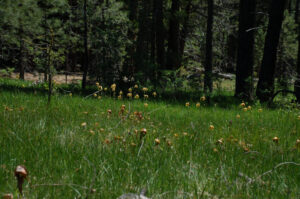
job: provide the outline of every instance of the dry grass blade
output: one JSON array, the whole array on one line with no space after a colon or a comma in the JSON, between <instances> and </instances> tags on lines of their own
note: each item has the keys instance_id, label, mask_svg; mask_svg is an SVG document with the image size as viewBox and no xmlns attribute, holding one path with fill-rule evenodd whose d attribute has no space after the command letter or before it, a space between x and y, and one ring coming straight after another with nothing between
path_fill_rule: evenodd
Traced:
<instances>
[{"instance_id":1,"label":"dry grass blade","mask_svg":"<svg viewBox=\"0 0 300 199\"><path fill-rule=\"evenodd\" d=\"M284 162L280 163L270 170L267 171L255 178L256 179L261 179L261 177L270 173L271 173L276 169L284 165L289 165L290 164L298 166L300 166L300 163L290 162Z\"/></svg>"}]
</instances>

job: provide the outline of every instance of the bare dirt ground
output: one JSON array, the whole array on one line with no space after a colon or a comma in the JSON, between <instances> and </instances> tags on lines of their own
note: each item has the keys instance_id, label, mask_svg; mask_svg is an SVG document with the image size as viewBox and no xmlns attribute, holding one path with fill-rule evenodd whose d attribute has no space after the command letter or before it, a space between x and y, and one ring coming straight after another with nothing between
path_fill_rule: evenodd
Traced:
<instances>
[{"instance_id":1,"label":"bare dirt ground","mask_svg":"<svg viewBox=\"0 0 300 199\"><path fill-rule=\"evenodd\" d=\"M82 74L76 73L72 74L67 74L69 75L62 74L58 74L54 75L53 80L58 84L63 84L68 83L66 84L74 83L78 83L80 82L82 78ZM25 80L30 81L43 81L44 79L44 74L40 73L25 73ZM19 73L12 73L11 78L16 79L18 79L19 75Z\"/></svg>"}]
</instances>

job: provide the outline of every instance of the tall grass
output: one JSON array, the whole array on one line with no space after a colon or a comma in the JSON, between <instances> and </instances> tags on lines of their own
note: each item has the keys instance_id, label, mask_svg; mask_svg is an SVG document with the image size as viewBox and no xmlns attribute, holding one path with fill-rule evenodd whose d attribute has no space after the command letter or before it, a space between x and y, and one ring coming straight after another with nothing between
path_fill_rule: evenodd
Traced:
<instances>
[{"instance_id":1,"label":"tall grass","mask_svg":"<svg viewBox=\"0 0 300 199\"><path fill-rule=\"evenodd\" d=\"M204 102L198 109L193 102L189 106L148 101L148 107L144 106L144 100L120 100L104 97L100 100L93 98L83 98L78 96L58 95L54 97L51 105L47 106L46 96L31 93L11 92L3 90L0 93L0 194L9 193L17 194L16 182L13 171L17 165L25 165L30 173L24 187L25 198L116 198L124 192L139 192L143 187L148 189L148 196L155 198L300 198L300 166L292 163L300 163L300 147L296 143L299 138L300 122L297 110L279 109L270 110L259 107L253 107L245 112L239 105L233 108L206 107ZM148 129L146 135L142 138L140 130L144 128ZM124 103L126 110L122 115L120 108ZM273 141L274 136L279 138L278 144ZM279 163L286 163L275 168ZM143 119L139 117L140 111ZM107 113L110 108L111 114Z\"/></svg>"}]
</instances>

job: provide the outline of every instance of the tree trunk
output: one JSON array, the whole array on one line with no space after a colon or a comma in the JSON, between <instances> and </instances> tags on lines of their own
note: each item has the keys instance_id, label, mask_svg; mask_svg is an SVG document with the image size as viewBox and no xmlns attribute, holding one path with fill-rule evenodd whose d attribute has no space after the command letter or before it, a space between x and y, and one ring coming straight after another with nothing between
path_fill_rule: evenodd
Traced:
<instances>
[{"instance_id":1,"label":"tree trunk","mask_svg":"<svg viewBox=\"0 0 300 199\"><path fill-rule=\"evenodd\" d=\"M229 33L227 37L226 44L226 63L225 72L230 73L235 73L236 71L237 54L238 50L238 32L237 28L233 28ZM239 16L236 14L232 16L229 19L230 24L237 24L239 20ZM241 4L237 1L236 1L229 4L232 9L234 9L234 11L239 9L240 5Z\"/></svg>"},{"instance_id":2,"label":"tree trunk","mask_svg":"<svg viewBox=\"0 0 300 199\"><path fill-rule=\"evenodd\" d=\"M177 15L179 11L179 0L172 0L171 12L170 23L169 31L168 48L168 54L166 68L171 70L172 69L176 69L180 67L180 55L179 33L179 20Z\"/></svg>"},{"instance_id":3,"label":"tree trunk","mask_svg":"<svg viewBox=\"0 0 300 199\"><path fill-rule=\"evenodd\" d=\"M298 25L298 47L297 64L297 74L294 86L294 89L298 104L299 102L300 104L300 22L298 18L299 16L299 12L300 0L297 0L296 7L296 9L295 20Z\"/></svg>"},{"instance_id":4,"label":"tree trunk","mask_svg":"<svg viewBox=\"0 0 300 199\"><path fill-rule=\"evenodd\" d=\"M264 53L260 71L258 84L257 87L256 94L258 98L261 102L266 102L270 100L273 94L274 90L274 77L276 60L277 54L277 50L283 18L285 6L287 1L285 0L272 0L270 8L269 17L269 21L267 33L265 41Z\"/></svg>"},{"instance_id":5,"label":"tree trunk","mask_svg":"<svg viewBox=\"0 0 300 199\"><path fill-rule=\"evenodd\" d=\"M156 2L156 13L155 11L156 19L156 56L157 62L160 68L164 67L165 61L165 44L164 46L165 40L165 30L163 22L163 4L164 0L155 0Z\"/></svg>"},{"instance_id":6,"label":"tree trunk","mask_svg":"<svg viewBox=\"0 0 300 199\"><path fill-rule=\"evenodd\" d=\"M190 15L192 3L191 0L188 0L185 10L185 15L184 22L182 28L182 30L180 36L180 59L181 61L184 53L184 49L187 36L188 36L189 22Z\"/></svg>"},{"instance_id":7,"label":"tree trunk","mask_svg":"<svg viewBox=\"0 0 300 199\"><path fill-rule=\"evenodd\" d=\"M229 34L227 38L227 65L225 71L228 73L234 73L235 69L235 66L237 54L238 43L237 40L238 40L235 35L236 34Z\"/></svg>"},{"instance_id":8,"label":"tree trunk","mask_svg":"<svg viewBox=\"0 0 300 199\"><path fill-rule=\"evenodd\" d=\"M146 72L144 69L150 69L146 66L148 66L149 62L151 42L150 43L151 37L151 21L149 16L151 12L151 6L150 1L142 1L141 4L141 8L139 11L139 20L138 18L139 24L139 29L137 41L137 47L135 59L136 65L135 72L139 71L143 69L143 73L144 72Z\"/></svg>"},{"instance_id":9,"label":"tree trunk","mask_svg":"<svg viewBox=\"0 0 300 199\"><path fill-rule=\"evenodd\" d=\"M19 77L20 79L24 80L24 72L25 74L24 65L24 36L24 32L22 16L18 18L19 26L19 56L18 60L19 70ZM20 1L19 5L18 5L20 10L22 10L23 2L24 1Z\"/></svg>"},{"instance_id":10,"label":"tree trunk","mask_svg":"<svg viewBox=\"0 0 300 199\"><path fill-rule=\"evenodd\" d=\"M150 39L151 47L150 56L152 64L153 63L155 63L155 59L156 43L156 17L157 17L155 13L156 13L157 7L156 2L155 0L153 1L152 10L152 16L151 33Z\"/></svg>"},{"instance_id":11,"label":"tree trunk","mask_svg":"<svg viewBox=\"0 0 300 199\"><path fill-rule=\"evenodd\" d=\"M88 38L87 31L88 33L87 26L87 0L84 0L84 31L84 62L83 67L84 65L84 71L82 81L82 90L85 90L86 86L87 76L89 64L88 53Z\"/></svg>"},{"instance_id":12,"label":"tree trunk","mask_svg":"<svg viewBox=\"0 0 300 199\"><path fill-rule=\"evenodd\" d=\"M23 30L23 26L24 25L20 24L19 40L20 44L19 53L18 63L19 67L19 78L23 80L24 80L24 72L25 74L24 65L24 44L23 33L24 35Z\"/></svg>"},{"instance_id":13,"label":"tree trunk","mask_svg":"<svg viewBox=\"0 0 300 199\"><path fill-rule=\"evenodd\" d=\"M54 44L54 33L52 29L50 29L50 45L48 47L47 60L46 65L47 63L48 77L48 105L50 105L51 101L52 91L53 87L52 82L52 72L51 67L53 67L53 59L52 54L53 54L52 52Z\"/></svg>"},{"instance_id":14,"label":"tree trunk","mask_svg":"<svg viewBox=\"0 0 300 199\"><path fill-rule=\"evenodd\" d=\"M235 96L240 97L244 100L253 100L253 73L254 55L253 57L254 49L254 30L250 30L255 27L255 20L256 0L240 0L239 27L238 50L237 64L236 73L236 85Z\"/></svg>"},{"instance_id":15,"label":"tree trunk","mask_svg":"<svg viewBox=\"0 0 300 199\"><path fill-rule=\"evenodd\" d=\"M212 0L208 0L208 15L207 22L206 41L206 48L205 67L205 71L204 86L204 90L206 94L208 92L211 93L213 89L212 70L212 37L213 37L212 33L213 19L213 15L214 1Z\"/></svg>"},{"instance_id":16,"label":"tree trunk","mask_svg":"<svg viewBox=\"0 0 300 199\"><path fill-rule=\"evenodd\" d=\"M123 70L124 75L130 78L134 75L135 69L135 61L134 57L136 44L136 32L134 31L136 22L137 22L137 15L138 1L136 0L127 0L126 3L127 7L128 5L129 14L129 18L131 25L128 31L127 36L128 34L128 39L132 42L131 44L126 46L126 55L124 63L124 72Z\"/></svg>"},{"instance_id":17,"label":"tree trunk","mask_svg":"<svg viewBox=\"0 0 300 199\"><path fill-rule=\"evenodd\" d=\"M48 54L47 50L45 50L43 52L43 57L44 61L43 62L44 66L43 71L44 69L44 82L47 82L48 78ZM43 9L44 17L43 15L44 20L43 18L44 38L45 42L47 41L48 28L47 30L46 26L47 28L46 10L47 9ZM48 48L48 45L45 43L45 45L43 47L46 49Z\"/></svg>"},{"instance_id":18,"label":"tree trunk","mask_svg":"<svg viewBox=\"0 0 300 199\"><path fill-rule=\"evenodd\" d=\"M48 106L51 102L52 90L52 79L51 64L51 52L52 44L50 48L49 46L48 61L47 60L48 73Z\"/></svg>"}]
</instances>

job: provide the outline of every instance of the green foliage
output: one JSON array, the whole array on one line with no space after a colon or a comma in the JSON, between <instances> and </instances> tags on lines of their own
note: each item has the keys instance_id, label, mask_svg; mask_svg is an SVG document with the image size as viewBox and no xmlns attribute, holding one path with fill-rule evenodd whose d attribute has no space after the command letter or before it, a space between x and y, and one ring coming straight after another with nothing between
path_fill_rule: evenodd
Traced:
<instances>
[{"instance_id":1,"label":"green foliage","mask_svg":"<svg viewBox=\"0 0 300 199\"><path fill-rule=\"evenodd\" d=\"M295 66L297 62L298 44L297 40L298 36L298 26L295 21L294 17L295 16L287 11L285 11L285 17L282 26L281 36L280 40L281 43L279 47L278 54L279 60L282 62L281 67L285 67L288 74L289 75L283 78L290 79L294 78L295 70ZM279 73L282 73L282 70L278 69ZM280 77L282 74L277 75ZM280 67L280 65L278 62L278 66Z\"/></svg>"},{"instance_id":2,"label":"green foliage","mask_svg":"<svg viewBox=\"0 0 300 199\"><path fill-rule=\"evenodd\" d=\"M160 28L156 27L158 22L156 6L157 2L153 1L105 0L107 1L88 0L87 10L88 18L88 44L89 66L89 80L102 82L109 85L127 78L156 87L160 85L171 88L181 89L201 90L202 84L202 72L190 72L196 68L203 69L205 57L206 27L207 1L191 0L179 0L179 10L174 13L179 24L180 45L184 43L183 54L180 66L184 67L190 74L181 76L177 71L173 71L172 75L161 73L166 67L166 60L170 35L169 31L172 0L166 0L162 1L161 19L163 24ZM53 71L83 71L84 50L83 45L83 33L84 29L83 12L83 1L55 0L21 0L17 2L6 0L1 0L0 5L0 38L1 46L0 67L14 67L18 73L17 67L20 60L24 63L26 71L37 71L47 73L46 67L50 64ZM215 8L213 31L213 64L214 72L227 71L234 72L234 67L236 60L236 47L238 27L238 14L239 0L224 1L214 0ZM287 70L289 80L295 75L295 68L297 57L297 28L294 18L295 0L291 5L290 12L286 11L281 34L281 46L277 54L284 66ZM268 19L267 13L270 1L259 1L257 8L257 26L250 31L255 31L254 73L257 78L262 59ZM163 49L164 53L163 64L158 63L157 44L155 40L159 35L163 34ZM284 73L278 67L277 77ZM50 52L48 47L52 41L53 45ZM192 79L186 78L192 75L196 75ZM20 47L24 43L22 54ZM19 55L24 55L22 61ZM191 10L187 9L191 3ZM213 81L218 82L217 77ZM128 86L128 82L122 83Z\"/></svg>"},{"instance_id":3,"label":"green foliage","mask_svg":"<svg viewBox=\"0 0 300 199\"><path fill-rule=\"evenodd\" d=\"M265 17L264 18L262 21L262 25L261 23L260 26L257 30L255 36L255 42L254 59L254 67L256 70L254 71L256 71L260 68L263 55L264 46L266 33L268 21L267 19L269 18ZM256 77L258 77L257 71L254 75Z\"/></svg>"},{"instance_id":4,"label":"green foliage","mask_svg":"<svg viewBox=\"0 0 300 199\"><path fill-rule=\"evenodd\" d=\"M39 29L40 14L37 10L37 5L36 1L32 0L22 0L17 3L12 1L8 1L4 0L6 1L1 1L0 6L1 19L0 26L0 32L1 36L0 38L2 50L2 61L12 66L16 66L18 61L19 50L21 41L25 42L24 43L24 51L26 55L26 61L30 56L34 56L33 46L33 40Z\"/></svg>"},{"instance_id":5,"label":"green foliage","mask_svg":"<svg viewBox=\"0 0 300 199\"><path fill-rule=\"evenodd\" d=\"M11 68L9 67L5 69L1 69L0 72L0 76L7 77L11 77L12 73L14 72L14 68Z\"/></svg>"},{"instance_id":6,"label":"green foliage","mask_svg":"<svg viewBox=\"0 0 300 199\"><path fill-rule=\"evenodd\" d=\"M89 14L89 21L90 27L89 38L89 42L91 50L90 65L90 75L95 78L99 81L105 82L107 84L111 84L116 81L119 77L122 64L124 60L125 52L125 48L129 43L127 36L128 25L129 21L128 20L127 13L122 10L123 6L124 6L122 2L114 0L107 3L102 3L98 6L97 1L91 1L88 12Z\"/></svg>"}]
</instances>

